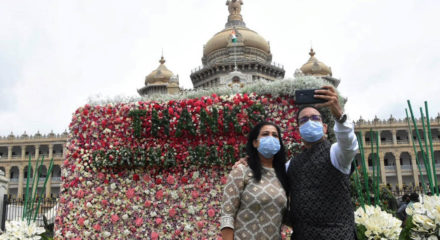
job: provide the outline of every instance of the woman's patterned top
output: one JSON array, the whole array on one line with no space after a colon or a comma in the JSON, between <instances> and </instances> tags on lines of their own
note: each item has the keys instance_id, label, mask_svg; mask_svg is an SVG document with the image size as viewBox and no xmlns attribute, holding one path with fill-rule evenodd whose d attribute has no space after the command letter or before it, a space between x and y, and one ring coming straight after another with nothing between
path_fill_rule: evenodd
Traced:
<instances>
[{"instance_id":1,"label":"woman's patterned top","mask_svg":"<svg viewBox=\"0 0 440 240\"><path fill-rule=\"evenodd\" d=\"M240 165L231 171L224 189L220 222L221 222L221 229L226 227L234 229L234 239L241 239L270 240L281 239L281 233L282 213L286 207L287 201L286 194L281 184L276 176L274 169L263 167L261 181L257 183L253 177L252 171L248 166Z\"/></svg>"}]
</instances>

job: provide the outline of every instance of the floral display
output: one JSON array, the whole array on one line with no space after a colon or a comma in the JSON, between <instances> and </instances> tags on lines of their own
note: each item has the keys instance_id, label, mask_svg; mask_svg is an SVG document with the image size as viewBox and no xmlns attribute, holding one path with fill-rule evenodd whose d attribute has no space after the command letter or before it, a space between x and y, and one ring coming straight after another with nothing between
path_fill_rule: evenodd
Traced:
<instances>
[{"instance_id":1,"label":"floral display","mask_svg":"<svg viewBox=\"0 0 440 240\"><path fill-rule=\"evenodd\" d=\"M24 221L6 221L5 225L6 229L6 232L0 235L0 240L36 240L41 239L41 238L40 234L44 233L46 230L42 227L38 227L36 223L32 222L28 223L25 219Z\"/></svg>"},{"instance_id":2,"label":"floral display","mask_svg":"<svg viewBox=\"0 0 440 240\"><path fill-rule=\"evenodd\" d=\"M271 121L280 126L283 132L282 139L290 155L298 149L300 140L295 117L298 109L290 95L281 95L273 96L269 94L241 93L232 95L216 95L187 99L160 101L145 101L100 105L86 105L75 111L70 127L70 139L67 145L66 157L62 169L62 184L60 196L60 205L55 223L55 239L133 239L220 239L219 222L220 209L223 187L232 164L245 154L244 149L248 133L254 124L263 120Z\"/></svg>"},{"instance_id":3,"label":"floral display","mask_svg":"<svg viewBox=\"0 0 440 240\"><path fill-rule=\"evenodd\" d=\"M440 238L440 196L425 196L422 203L418 202L408 206L406 209L407 214L410 216L407 221L407 225L409 226L410 236L411 239L422 240L436 240Z\"/></svg>"},{"instance_id":4,"label":"floral display","mask_svg":"<svg viewBox=\"0 0 440 240\"><path fill-rule=\"evenodd\" d=\"M391 214L384 211L378 206L365 205L365 210L361 207L358 208L355 213L355 221L357 228L358 238L363 239L380 239L395 240L399 239L400 234L402 229L401 228L402 221L396 218Z\"/></svg>"}]
</instances>

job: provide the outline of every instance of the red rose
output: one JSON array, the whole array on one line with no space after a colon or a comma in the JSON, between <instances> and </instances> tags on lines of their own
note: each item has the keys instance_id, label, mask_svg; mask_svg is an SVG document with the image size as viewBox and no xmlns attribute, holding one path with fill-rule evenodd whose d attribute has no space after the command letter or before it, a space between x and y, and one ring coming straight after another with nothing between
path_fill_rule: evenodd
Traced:
<instances>
[{"instance_id":1,"label":"red rose","mask_svg":"<svg viewBox=\"0 0 440 240\"><path fill-rule=\"evenodd\" d=\"M160 178L156 178L156 184L161 184L162 183L162 179Z\"/></svg>"},{"instance_id":2,"label":"red rose","mask_svg":"<svg viewBox=\"0 0 440 240\"><path fill-rule=\"evenodd\" d=\"M163 190L160 190L156 192L156 198L159 200L163 198Z\"/></svg>"},{"instance_id":3,"label":"red rose","mask_svg":"<svg viewBox=\"0 0 440 240\"><path fill-rule=\"evenodd\" d=\"M135 181L139 181L140 179L139 175L138 174L134 174L133 177L134 182Z\"/></svg>"},{"instance_id":4,"label":"red rose","mask_svg":"<svg viewBox=\"0 0 440 240\"><path fill-rule=\"evenodd\" d=\"M227 177L225 176L224 176L221 178L221 182L224 186L227 182Z\"/></svg>"},{"instance_id":5,"label":"red rose","mask_svg":"<svg viewBox=\"0 0 440 240\"><path fill-rule=\"evenodd\" d=\"M184 176L184 177L181 178L181 182L185 184L189 183L188 182L188 178Z\"/></svg>"}]
</instances>

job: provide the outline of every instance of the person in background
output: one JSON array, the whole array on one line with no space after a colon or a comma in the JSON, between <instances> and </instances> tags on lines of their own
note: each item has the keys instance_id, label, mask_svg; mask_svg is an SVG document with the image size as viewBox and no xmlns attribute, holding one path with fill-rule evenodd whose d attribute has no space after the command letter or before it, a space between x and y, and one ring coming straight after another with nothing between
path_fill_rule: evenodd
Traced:
<instances>
[{"instance_id":1,"label":"person in background","mask_svg":"<svg viewBox=\"0 0 440 240\"><path fill-rule=\"evenodd\" d=\"M281 229L283 213L287 207L287 198L288 188L285 167L286 158L284 146L282 142L280 129L277 125L267 122L263 122L256 125L251 131L248 136L248 141L246 146L247 158L247 164L236 167L230 173L226 184L224 188L221 208L220 227L223 240L241 239L245 240L256 239L272 240L273 239L281 239Z\"/></svg>"},{"instance_id":2,"label":"person in background","mask_svg":"<svg viewBox=\"0 0 440 240\"><path fill-rule=\"evenodd\" d=\"M405 220L407 216L406 212L406 208L410 201L410 196L408 194L404 194L402 197L402 201L396 213L396 215L401 221L402 219L402 223L406 221Z\"/></svg>"}]
</instances>

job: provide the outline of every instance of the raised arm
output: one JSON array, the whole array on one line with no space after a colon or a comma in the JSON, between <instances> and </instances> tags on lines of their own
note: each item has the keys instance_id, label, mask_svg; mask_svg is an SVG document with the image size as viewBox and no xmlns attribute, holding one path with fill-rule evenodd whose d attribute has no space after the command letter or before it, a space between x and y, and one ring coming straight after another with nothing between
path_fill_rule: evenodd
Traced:
<instances>
[{"instance_id":1,"label":"raised arm","mask_svg":"<svg viewBox=\"0 0 440 240\"><path fill-rule=\"evenodd\" d=\"M358 143L354 131L353 123L347 121L343 124L335 122L334 130L337 141L331 146L330 155L332 163L338 170L346 174L350 174L352 161L356 154L358 150Z\"/></svg>"},{"instance_id":2,"label":"raised arm","mask_svg":"<svg viewBox=\"0 0 440 240\"><path fill-rule=\"evenodd\" d=\"M240 165L231 171L228 177L228 179L223 191L223 198L221 208L220 227L223 240L234 240L234 231L235 217L237 213L238 209L240 205L240 197L245 185L244 179L245 179L245 165Z\"/></svg>"}]
</instances>

